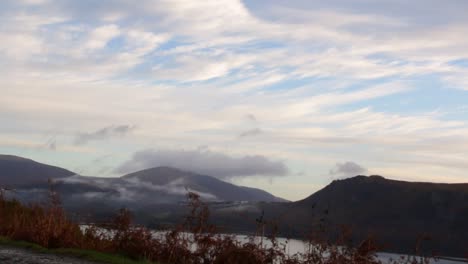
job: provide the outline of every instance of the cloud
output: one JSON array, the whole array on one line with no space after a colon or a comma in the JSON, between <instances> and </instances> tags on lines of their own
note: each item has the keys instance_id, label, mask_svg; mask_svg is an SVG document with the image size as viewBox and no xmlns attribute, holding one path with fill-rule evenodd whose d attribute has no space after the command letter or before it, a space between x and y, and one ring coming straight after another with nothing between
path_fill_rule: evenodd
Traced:
<instances>
[{"instance_id":1,"label":"cloud","mask_svg":"<svg viewBox=\"0 0 468 264\"><path fill-rule=\"evenodd\" d=\"M259 135L263 133L264 133L264 131L258 128L253 128L255 129L251 129L243 132L239 134L239 138L251 137Z\"/></svg>"},{"instance_id":2,"label":"cloud","mask_svg":"<svg viewBox=\"0 0 468 264\"><path fill-rule=\"evenodd\" d=\"M39 151L46 150L53 151L57 151L57 145L58 147L57 140L57 135L53 134L51 135L47 135L47 137L44 143L40 144L37 144L35 148L33 148Z\"/></svg>"},{"instance_id":3,"label":"cloud","mask_svg":"<svg viewBox=\"0 0 468 264\"><path fill-rule=\"evenodd\" d=\"M182 198L186 196L188 190L198 193L204 200L219 200L216 196L208 192L204 192L187 188L188 183L182 178L160 185L155 184L139 180L138 178L117 179L109 178L87 177L85 176L76 175L58 180L68 184L75 184L89 186L101 189L97 191L95 190L89 191L83 194L76 194L76 197L84 196L86 198L106 198L113 201L117 200L132 201L148 201L148 196L153 196L151 197L169 195L178 196ZM159 199L157 199L151 202L158 202Z\"/></svg>"},{"instance_id":4,"label":"cloud","mask_svg":"<svg viewBox=\"0 0 468 264\"><path fill-rule=\"evenodd\" d=\"M254 114L250 114L250 113L246 115L245 114L245 118L250 121L253 122L257 122L257 119L255 115Z\"/></svg>"},{"instance_id":5,"label":"cloud","mask_svg":"<svg viewBox=\"0 0 468 264\"><path fill-rule=\"evenodd\" d=\"M47 140L47 142L45 144L45 148L51 150L55 151L57 148L57 142L55 136L54 136Z\"/></svg>"},{"instance_id":6,"label":"cloud","mask_svg":"<svg viewBox=\"0 0 468 264\"><path fill-rule=\"evenodd\" d=\"M126 135L136 128L134 126L126 125L122 125L114 126L115 125L111 126L105 127L94 132L88 133L81 133L75 136L74 143L76 145L84 145L88 143L90 141L105 140L112 137L122 137Z\"/></svg>"},{"instance_id":7,"label":"cloud","mask_svg":"<svg viewBox=\"0 0 468 264\"><path fill-rule=\"evenodd\" d=\"M334 168L331 169L329 173L330 175L339 176L354 176L366 173L367 169L356 163L351 161L346 161L348 162L341 163L337 163Z\"/></svg>"},{"instance_id":8,"label":"cloud","mask_svg":"<svg viewBox=\"0 0 468 264\"><path fill-rule=\"evenodd\" d=\"M180 178L163 185L157 185L144 181L142 181L137 178L132 178L124 180L132 185L129 185L133 188L137 187L143 189L145 189L156 192L161 192L173 195L186 196L189 190L198 194L199 194L202 199L211 200L219 200L216 196L212 194L207 192L203 192L189 189L187 186L188 185L183 178Z\"/></svg>"},{"instance_id":9,"label":"cloud","mask_svg":"<svg viewBox=\"0 0 468 264\"><path fill-rule=\"evenodd\" d=\"M149 149L134 153L131 159L125 162L115 170L118 173L128 173L143 169L161 166L167 166L224 179L239 177L256 176L272 177L288 175L288 169L283 161L275 161L260 155L248 155L241 157L233 157L223 153L206 150L153 150Z\"/></svg>"},{"instance_id":10,"label":"cloud","mask_svg":"<svg viewBox=\"0 0 468 264\"><path fill-rule=\"evenodd\" d=\"M114 25L106 25L93 29L89 34L89 38L87 42L85 43L84 47L87 49L100 49L106 46L109 41L114 38L118 36L120 33L118 26Z\"/></svg>"}]
</instances>

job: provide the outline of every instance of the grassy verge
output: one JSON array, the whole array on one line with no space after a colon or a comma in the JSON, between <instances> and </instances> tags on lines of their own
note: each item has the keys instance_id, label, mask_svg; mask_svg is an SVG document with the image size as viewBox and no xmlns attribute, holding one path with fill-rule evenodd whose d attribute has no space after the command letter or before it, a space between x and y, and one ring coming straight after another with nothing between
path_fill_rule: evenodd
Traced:
<instances>
[{"instance_id":1,"label":"grassy verge","mask_svg":"<svg viewBox=\"0 0 468 264\"><path fill-rule=\"evenodd\" d=\"M0 236L0 245L31 250L35 252L47 254L52 254L63 255L77 258L90 261L102 263L113 264L157 264L153 262L143 261L137 261L123 256L98 252L96 251L68 248L48 249L36 244L28 242L22 241L16 241Z\"/></svg>"}]
</instances>

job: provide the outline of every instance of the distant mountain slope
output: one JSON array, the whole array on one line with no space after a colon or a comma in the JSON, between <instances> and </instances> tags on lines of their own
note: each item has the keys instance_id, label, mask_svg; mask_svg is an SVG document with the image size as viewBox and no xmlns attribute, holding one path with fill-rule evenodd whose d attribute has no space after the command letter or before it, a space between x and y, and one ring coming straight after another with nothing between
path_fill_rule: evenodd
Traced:
<instances>
[{"instance_id":1,"label":"distant mountain slope","mask_svg":"<svg viewBox=\"0 0 468 264\"><path fill-rule=\"evenodd\" d=\"M75 173L65 169L36 162L32 160L10 155L0 155L0 186L5 186L14 187L47 183L48 179L58 179L74 175Z\"/></svg>"},{"instance_id":2,"label":"distant mountain slope","mask_svg":"<svg viewBox=\"0 0 468 264\"><path fill-rule=\"evenodd\" d=\"M98 202L102 204L108 204L113 207L118 206L133 206L153 204L168 204L186 201L186 195L188 191L193 191L199 194L204 201L248 201L255 202L260 201L271 202L286 201L259 189L238 186L219 180L213 177L193 173L167 167L159 167L136 172L120 177L91 177L81 176L65 169L36 162L32 160L20 157L8 155L0 155L0 186L13 187L20 190L17 195L25 201L37 201L39 194L46 197L48 179L53 179L56 190L60 193L65 206L79 207L81 204Z\"/></svg>"},{"instance_id":3,"label":"distant mountain slope","mask_svg":"<svg viewBox=\"0 0 468 264\"><path fill-rule=\"evenodd\" d=\"M318 224L322 221L334 226L345 225L352 228L356 236L361 238L370 233L374 234L392 250L399 251L407 251L414 248L418 235L428 234L433 239L423 242L423 248L427 250L435 250L450 255L464 255L468 250L468 184L447 184L408 182L391 180L386 179L380 176L357 176L352 178L334 181L326 187L303 200L285 205L282 209L275 208L286 216L282 219L295 226L305 227Z\"/></svg>"},{"instance_id":4,"label":"distant mountain slope","mask_svg":"<svg viewBox=\"0 0 468 264\"><path fill-rule=\"evenodd\" d=\"M182 192L186 189L201 194L201 197L210 200L233 201L256 201L275 202L286 201L260 189L239 186L225 182L213 177L180 170L168 167L158 167L140 171L123 176L122 179L129 180L136 180L158 186L170 186L173 188L179 188Z\"/></svg>"}]
</instances>

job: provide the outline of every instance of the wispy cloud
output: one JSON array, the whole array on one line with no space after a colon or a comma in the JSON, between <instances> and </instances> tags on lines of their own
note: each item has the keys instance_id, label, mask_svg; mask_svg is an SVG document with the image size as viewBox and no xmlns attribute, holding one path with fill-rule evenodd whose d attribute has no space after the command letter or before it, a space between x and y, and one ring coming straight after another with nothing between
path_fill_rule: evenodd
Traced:
<instances>
[{"instance_id":1,"label":"wispy cloud","mask_svg":"<svg viewBox=\"0 0 468 264\"><path fill-rule=\"evenodd\" d=\"M254 129L247 130L239 134L239 136L240 138L251 137L259 135L263 133L264 133L264 131L258 128L254 128Z\"/></svg>"},{"instance_id":2,"label":"wispy cloud","mask_svg":"<svg viewBox=\"0 0 468 264\"><path fill-rule=\"evenodd\" d=\"M105 140L110 138L113 137L122 137L126 135L132 131L135 127L134 126L126 125L120 125L116 126L112 125L114 126L109 126L90 133L80 133L75 137L74 144L77 145L84 145L91 141Z\"/></svg>"},{"instance_id":3,"label":"wispy cloud","mask_svg":"<svg viewBox=\"0 0 468 264\"><path fill-rule=\"evenodd\" d=\"M51 137L47 140L45 144L45 148L46 148L50 150L54 150L53 151L57 150L57 143L56 136L53 136Z\"/></svg>"}]
</instances>

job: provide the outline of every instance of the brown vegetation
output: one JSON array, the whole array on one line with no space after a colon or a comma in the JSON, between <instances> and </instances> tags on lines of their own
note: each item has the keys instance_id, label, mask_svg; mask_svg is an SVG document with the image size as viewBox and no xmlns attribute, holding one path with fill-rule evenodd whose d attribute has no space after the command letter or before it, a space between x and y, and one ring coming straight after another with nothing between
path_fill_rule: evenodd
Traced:
<instances>
[{"instance_id":1,"label":"brown vegetation","mask_svg":"<svg viewBox=\"0 0 468 264\"><path fill-rule=\"evenodd\" d=\"M219 263L231 264L238 263L273 263L296 264L309 263L328 264L343 263L369 264L380 263L375 256L377 248L371 238L364 241L357 247L345 246L348 232L344 232L340 240L333 243L324 239L319 239L320 235L311 236L308 251L302 254L288 255L286 249L286 245L280 244L274 235L268 238L272 245L268 247L264 246L263 241L258 242L253 235L249 242L243 243L236 240L234 236L218 234L216 228L208 223L209 213L207 208L200 200L198 195L194 193L188 194L191 211L183 224L159 237L147 228L132 225L130 212L125 209L120 210L114 219L106 225L90 225L84 230L77 224L69 220L61 206L57 195L51 188L48 206L36 204L26 206L15 200L9 200L4 197L3 190L0 189L0 235L16 240L21 240L36 243L47 248L74 248L96 250L101 252L122 254L135 259L142 259L162 263L183 263L196 264ZM395 260L394 263L420 264L427 263L427 259L407 257ZM258 224L259 231L264 229L266 223L262 219Z\"/></svg>"}]
</instances>

